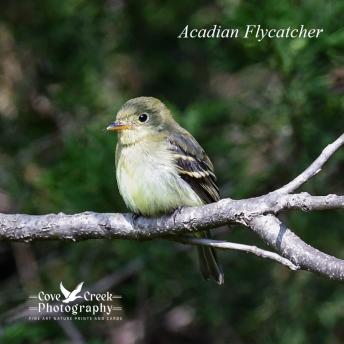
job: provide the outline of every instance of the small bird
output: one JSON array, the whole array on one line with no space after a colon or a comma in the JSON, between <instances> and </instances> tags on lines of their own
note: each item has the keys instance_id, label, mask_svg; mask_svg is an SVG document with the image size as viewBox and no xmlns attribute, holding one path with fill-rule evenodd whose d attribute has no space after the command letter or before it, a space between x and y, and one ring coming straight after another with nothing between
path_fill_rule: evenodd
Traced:
<instances>
[{"instance_id":1,"label":"small bird","mask_svg":"<svg viewBox=\"0 0 344 344\"><path fill-rule=\"evenodd\" d=\"M116 175L119 191L127 207L137 214L149 217L154 217L170 213L183 206L198 206L218 201L220 198L212 163L200 145L192 135L174 120L170 111L162 101L152 97L139 97L128 100L118 111L115 122L112 123L105 129L118 132L118 138L116 150ZM200 269L204 279L214 278L219 285L224 284L224 275L220 266L214 249L210 247L198 247ZM201 232L193 235L210 238L209 232Z\"/></svg>"}]
</instances>

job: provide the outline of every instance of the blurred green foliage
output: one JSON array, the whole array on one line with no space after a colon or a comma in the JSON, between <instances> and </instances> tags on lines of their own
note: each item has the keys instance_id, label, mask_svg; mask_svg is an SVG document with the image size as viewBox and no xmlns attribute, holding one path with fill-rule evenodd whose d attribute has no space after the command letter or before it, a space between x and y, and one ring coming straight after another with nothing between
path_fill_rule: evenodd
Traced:
<instances>
[{"instance_id":1,"label":"blurred green foliage","mask_svg":"<svg viewBox=\"0 0 344 344\"><path fill-rule=\"evenodd\" d=\"M343 23L344 3L340 1L236 1L232 0L168 2L158 1L33 0L19 1L2 0L0 21L0 211L30 213L98 211L103 212L126 211L115 184L114 157L115 138L104 131L123 101L139 95L159 97L172 107L178 121L198 139L214 162L222 195L237 198L254 196L270 191L288 181L308 165L326 145L344 131L344 32ZM147 343L344 343L344 290L342 284L305 272L293 273L274 263L234 252L220 253L226 276L224 288L203 280L197 270L194 254L175 244L158 240L145 242L101 240L78 243L56 242L12 245L0 243L0 309L4 323L1 329L4 343L62 343L66 341L66 333L54 322L6 323L7 312L24 301L39 288L55 291L60 280L70 287L83 280L90 285L139 257L145 264L139 273L114 288L116 292L123 295L124 321L120 323L78 322L76 326L89 343L117 343L116 332L126 331ZM319 39L271 39L258 42L254 39L176 39L186 24L199 28L219 24L223 27L243 28L248 24L259 24L263 27L296 27L301 25L325 29ZM288 213L284 219L307 242L335 256L344 258L343 212ZM340 151L334 156L322 173L307 184L303 189L315 194L343 193L344 152ZM229 236L221 231L218 236L233 241L265 245L250 233L239 228ZM188 314L190 321L183 327L173 327L172 314ZM138 337L139 330L124 326L134 320L144 325L144 340ZM32 258L23 260L22 250ZM20 274L24 268L29 274Z\"/></svg>"}]
</instances>

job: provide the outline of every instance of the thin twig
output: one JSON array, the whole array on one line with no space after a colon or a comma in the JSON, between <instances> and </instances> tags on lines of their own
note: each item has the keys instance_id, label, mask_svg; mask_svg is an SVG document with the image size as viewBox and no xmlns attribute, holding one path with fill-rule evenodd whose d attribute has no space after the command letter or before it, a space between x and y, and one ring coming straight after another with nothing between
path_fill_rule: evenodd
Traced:
<instances>
[{"instance_id":1,"label":"thin twig","mask_svg":"<svg viewBox=\"0 0 344 344\"><path fill-rule=\"evenodd\" d=\"M290 182L284 186L272 192L281 194L286 193L290 193L298 189L302 185L314 176L320 172L323 166L329 159L344 143L344 134L342 134L337 140L330 144L324 149L320 155L310 166L294 179Z\"/></svg>"},{"instance_id":2,"label":"thin twig","mask_svg":"<svg viewBox=\"0 0 344 344\"><path fill-rule=\"evenodd\" d=\"M274 260L290 269L295 271L300 269L300 267L296 265L289 260L281 256L276 253L270 251L264 250L255 246L253 246L231 242L206 239L190 237L179 237L172 240L185 244L198 245L205 246L209 246L220 249L229 250L235 250L253 254L259 257Z\"/></svg>"}]
</instances>

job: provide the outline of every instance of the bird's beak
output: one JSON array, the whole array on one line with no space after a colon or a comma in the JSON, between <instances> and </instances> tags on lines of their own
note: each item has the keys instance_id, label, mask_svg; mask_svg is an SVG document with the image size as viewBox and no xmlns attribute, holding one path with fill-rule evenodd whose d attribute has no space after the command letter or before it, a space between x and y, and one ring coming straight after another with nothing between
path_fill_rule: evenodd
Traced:
<instances>
[{"instance_id":1,"label":"bird's beak","mask_svg":"<svg viewBox=\"0 0 344 344\"><path fill-rule=\"evenodd\" d=\"M127 124L119 122L114 122L107 126L106 130L109 131L120 131L125 130L130 128L131 126Z\"/></svg>"}]
</instances>

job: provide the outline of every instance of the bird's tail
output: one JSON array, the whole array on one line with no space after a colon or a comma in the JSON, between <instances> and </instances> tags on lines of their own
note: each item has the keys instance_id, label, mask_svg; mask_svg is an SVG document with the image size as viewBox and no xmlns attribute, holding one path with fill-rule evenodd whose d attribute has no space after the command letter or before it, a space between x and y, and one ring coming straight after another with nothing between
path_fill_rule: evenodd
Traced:
<instances>
[{"instance_id":1,"label":"bird's tail","mask_svg":"<svg viewBox=\"0 0 344 344\"><path fill-rule=\"evenodd\" d=\"M206 280L210 278L214 278L216 282L220 285L224 284L224 274L220 265L214 248L212 247L200 246L196 248L198 249L199 261L200 269L203 276ZM210 232L202 232L195 234L199 237L206 238L210 238Z\"/></svg>"}]
</instances>

